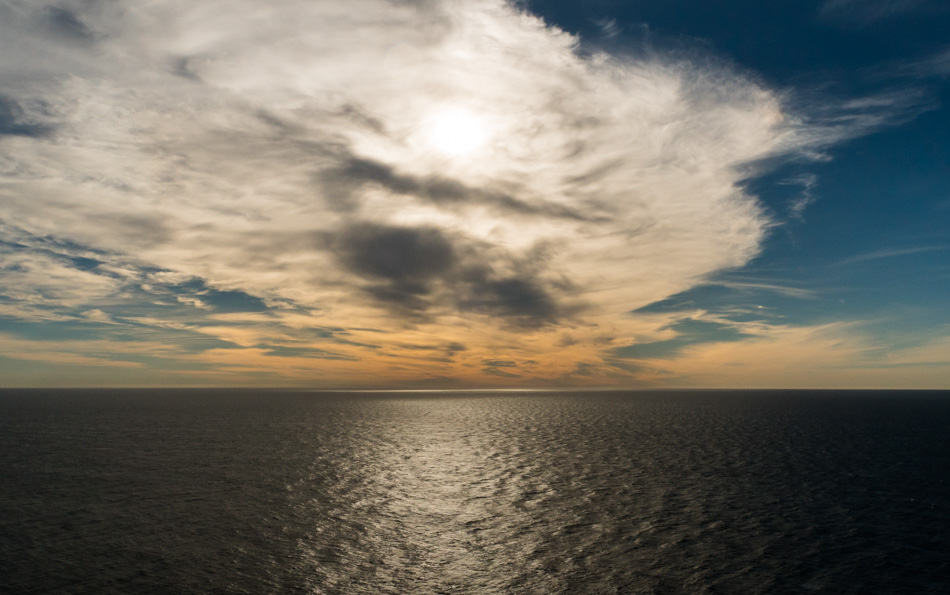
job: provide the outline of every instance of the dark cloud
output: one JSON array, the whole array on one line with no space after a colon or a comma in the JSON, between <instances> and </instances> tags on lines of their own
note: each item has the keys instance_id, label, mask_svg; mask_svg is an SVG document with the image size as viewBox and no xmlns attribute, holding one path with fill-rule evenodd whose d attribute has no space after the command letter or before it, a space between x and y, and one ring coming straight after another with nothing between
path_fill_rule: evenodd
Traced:
<instances>
[{"instance_id":1,"label":"dark cloud","mask_svg":"<svg viewBox=\"0 0 950 595\"><path fill-rule=\"evenodd\" d=\"M578 344L578 340L570 335L566 333L561 336L561 338L558 343L559 346L564 347L572 346Z\"/></svg>"},{"instance_id":2,"label":"dark cloud","mask_svg":"<svg viewBox=\"0 0 950 595\"><path fill-rule=\"evenodd\" d=\"M263 353L268 356L283 357L299 357L317 359L352 361L356 361L355 358L334 353L323 350L310 347L306 348L301 348L276 345L259 344L256 347L266 350Z\"/></svg>"},{"instance_id":3,"label":"dark cloud","mask_svg":"<svg viewBox=\"0 0 950 595\"><path fill-rule=\"evenodd\" d=\"M0 136L20 136L38 138L49 136L54 130L52 126L30 121L21 104L12 98L4 95L0 95Z\"/></svg>"},{"instance_id":4,"label":"dark cloud","mask_svg":"<svg viewBox=\"0 0 950 595\"><path fill-rule=\"evenodd\" d=\"M517 367L516 361L508 360L483 360L482 363L484 366L497 368L512 367Z\"/></svg>"},{"instance_id":5,"label":"dark cloud","mask_svg":"<svg viewBox=\"0 0 950 595\"><path fill-rule=\"evenodd\" d=\"M437 349L437 346L433 345L428 345L406 344L398 344L398 347L409 350L424 351L432 351Z\"/></svg>"},{"instance_id":6,"label":"dark cloud","mask_svg":"<svg viewBox=\"0 0 950 595\"><path fill-rule=\"evenodd\" d=\"M458 288L461 290L457 304L460 310L508 317L515 320L520 326L535 327L554 321L558 317L559 309L557 302L538 280L529 275L517 277L513 276L496 278L491 275L491 270L483 267L475 267L463 272L464 283Z\"/></svg>"},{"instance_id":7,"label":"dark cloud","mask_svg":"<svg viewBox=\"0 0 950 595\"><path fill-rule=\"evenodd\" d=\"M74 41L90 42L95 40L95 35L81 19L73 12L67 9L59 7L51 7L46 10L45 21L48 29L55 35L59 37Z\"/></svg>"},{"instance_id":8,"label":"dark cloud","mask_svg":"<svg viewBox=\"0 0 950 595\"><path fill-rule=\"evenodd\" d=\"M432 282L447 275L456 264L456 257L452 245L439 229L431 228L415 228L386 226L363 223L349 227L333 241L333 246L338 257L347 269L365 278L380 281L364 288L367 293L377 300L406 311L419 313L425 310L429 302L424 298L431 293Z\"/></svg>"},{"instance_id":9,"label":"dark cloud","mask_svg":"<svg viewBox=\"0 0 950 595\"><path fill-rule=\"evenodd\" d=\"M433 228L415 228L387 226L363 223L349 227L338 239L338 254L351 270L368 277L385 279L401 284L412 284L421 285L451 269L456 261L452 245L439 229Z\"/></svg>"},{"instance_id":10,"label":"dark cloud","mask_svg":"<svg viewBox=\"0 0 950 595\"><path fill-rule=\"evenodd\" d=\"M452 342L445 346L445 352L449 357L454 356L455 353L468 350L466 346L460 343Z\"/></svg>"},{"instance_id":11,"label":"dark cloud","mask_svg":"<svg viewBox=\"0 0 950 595\"><path fill-rule=\"evenodd\" d=\"M196 82L202 82L202 80L194 70L192 64L193 57L183 57L175 60L170 71L177 76Z\"/></svg>"},{"instance_id":12,"label":"dark cloud","mask_svg":"<svg viewBox=\"0 0 950 595\"><path fill-rule=\"evenodd\" d=\"M431 300L424 298L429 292L428 286L413 284L394 284L371 285L364 288L365 292L375 300L384 303L404 313L408 313L418 318L431 306Z\"/></svg>"},{"instance_id":13,"label":"dark cloud","mask_svg":"<svg viewBox=\"0 0 950 595\"><path fill-rule=\"evenodd\" d=\"M345 329L341 327L312 327L303 329L295 328L284 328L285 336L291 336L296 341L302 343L305 347L295 348L283 345L292 349L302 349L312 351L319 351L309 346L314 342L321 341L373 350L381 349L380 345L371 344L354 341L346 338L351 335L351 330L366 330L364 329ZM259 321L250 320L246 321L229 321L229 325L253 327L259 326ZM274 323L280 319L273 318Z\"/></svg>"},{"instance_id":14,"label":"dark cloud","mask_svg":"<svg viewBox=\"0 0 950 595\"><path fill-rule=\"evenodd\" d=\"M593 376L597 369L596 365L581 362L576 365L575 370L570 374L576 376Z\"/></svg>"},{"instance_id":15,"label":"dark cloud","mask_svg":"<svg viewBox=\"0 0 950 595\"><path fill-rule=\"evenodd\" d=\"M397 194L409 195L443 206L465 206L478 205L489 206L524 215L538 215L587 221L596 219L566 207L547 203L534 205L515 198L507 193L473 188L453 179L436 175L426 176L414 176L398 172L390 165L374 160L351 156L343 159L343 165L321 173L320 179L325 195L334 207L344 210L352 210L359 202L353 192L367 184L375 184Z\"/></svg>"},{"instance_id":16,"label":"dark cloud","mask_svg":"<svg viewBox=\"0 0 950 595\"><path fill-rule=\"evenodd\" d=\"M521 375L509 372L495 368L487 367L482 370L485 374L506 378L521 378Z\"/></svg>"},{"instance_id":17,"label":"dark cloud","mask_svg":"<svg viewBox=\"0 0 950 595\"><path fill-rule=\"evenodd\" d=\"M626 374L635 374L647 372L652 374L668 376L673 374L669 371L656 368L649 367L620 358L607 358L604 363L611 367L621 371Z\"/></svg>"},{"instance_id":18,"label":"dark cloud","mask_svg":"<svg viewBox=\"0 0 950 595\"><path fill-rule=\"evenodd\" d=\"M327 242L345 269L373 282L362 289L374 299L413 316L422 316L434 305L454 308L459 311L504 317L517 326L536 327L555 321L563 310L545 283L538 279L538 269L544 259L531 255L526 263L519 263L509 255L489 246L466 243L461 237L452 241L440 229L429 227L400 227L366 223L358 223L350 226ZM504 264L515 272L500 275L495 272L492 263Z\"/></svg>"},{"instance_id":19,"label":"dark cloud","mask_svg":"<svg viewBox=\"0 0 950 595\"><path fill-rule=\"evenodd\" d=\"M359 126L381 135L385 135L386 131L385 126L382 121L370 115L363 109L355 105L347 103L339 110L339 115L349 120Z\"/></svg>"}]
</instances>

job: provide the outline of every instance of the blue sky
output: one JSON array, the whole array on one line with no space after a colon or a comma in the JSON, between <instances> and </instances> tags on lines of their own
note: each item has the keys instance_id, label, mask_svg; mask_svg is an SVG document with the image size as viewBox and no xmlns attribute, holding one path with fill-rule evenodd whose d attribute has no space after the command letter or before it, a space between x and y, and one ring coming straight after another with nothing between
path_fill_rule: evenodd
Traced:
<instances>
[{"instance_id":1,"label":"blue sky","mask_svg":"<svg viewBox=\"0 0 950 595\"><path fill-rule=\"evenodd\" d=\"M950 124L947 44L950 39L950 8L938 2L853 1L835 2L655 2L531 3L531 7L548 20L621 52L665 47L677 51L709 53L737 64L795 97L806 111L811 100L845 103L866 96L915 97L882 117L892 122L830 148L820 160L793 160L748 181L749 186L780 223L764 242L762 252L745 266L709 276L709 282L642 308L638 312L685 312L699 308L742 322L757 319L801 325L853 322L877 342L882 354L948 336L950 315L945 305L950 295ZM719 335L704 327L655 344L654 352L664 356L687 345L710 341L739 341L746 337L724 324ZM621 348L621 353L650 354L649 344ZM789 292L767 290L769 285L789 287Z\"/></svg>"},{"instance_id":2,"label":"blue sky","mask_svg":"<svg viewBox=\"0 0 950 595\"><path fill-rule=\"evenodd\" d=\"M548 2L303 2L128 5L120 2L6 2L0 11L0 386L248 385L326 387L436 387L515 386L946 388L950 373L950 94L950 6L926 0Z\"/></svg>"}]
</instances>

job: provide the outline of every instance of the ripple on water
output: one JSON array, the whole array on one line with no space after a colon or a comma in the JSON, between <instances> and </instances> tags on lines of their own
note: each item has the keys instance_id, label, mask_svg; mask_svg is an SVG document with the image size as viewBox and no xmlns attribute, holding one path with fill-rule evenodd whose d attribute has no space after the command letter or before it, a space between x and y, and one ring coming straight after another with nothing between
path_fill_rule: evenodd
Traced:
<instances>
[{"instance_id":1,"label":"ripple on water","mask_svg":"<svg viewBox=\"0 0 950 595\"><path fill-rule=\"evenodd\" d=\"M946 472L950 399L908 394L853 395L797 393L653 393L377 395L182 391L178 392L0 393L0 469L5 477L0 504L0 581L16 593L223 592L246 593L613 593L950 592L950 518Z\"/></svg>"}]
</instances>

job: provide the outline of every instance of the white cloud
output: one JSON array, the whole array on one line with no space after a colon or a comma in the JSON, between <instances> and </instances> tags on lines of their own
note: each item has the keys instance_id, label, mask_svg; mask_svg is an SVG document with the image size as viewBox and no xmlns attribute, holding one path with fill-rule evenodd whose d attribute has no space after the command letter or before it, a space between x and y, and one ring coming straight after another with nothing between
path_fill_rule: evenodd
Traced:
<instances>
[{"instance_id":1,"label":"white cloud","mask_svg":"<svg viewBox=\"0 0 950 595\"><path fill-rule=\"evenodd\" d=\"M241 290L270 302L310 309L312 323L395 330L426 322L398 320L366 291L368 281L342 264L331 240L340 229L358 222L438 229L496 276L526 274L570 307L574 327L623 328L622 313L686 289L714 271L743 265L755 256L772 222L740 184L763 159L814 150L884 120L808 124L786 112L781 96L721 64L577 54L577 39L499 0L393 3L380 0L252 2L167 0L141 3L78 3L67 6L82 29L50 32L48 7L19 0L0 6L0 89L18 106L19 130L53 132L0 136L0 217L37 237L54 237L161 270L142 281L171 283L197 277L218 290ZM120 286L114 277L74 271L54 262L20 262L13 274L26 302L41 291L65 307L88 305ZM449 306L434 304L431 318L471 333L506 333L498 319L476 315L457 317ZM455 134L480 136L447 146L444 119L431 124L438 113L465 114ZM849 106L852 116L886 111L888 106ZM201 308L201 299L177 297Z\"/></svg>"},{"instance_id":2,"label":"white cloud","mask_svg":"<svg viewBox=\"0 0 950 595\"><path fill-rule=\"evenodd\" d=\"M950 246L944 245L933 245L931 246L920 246L905 248L893 248L861 254L844 259L836 263L839 266L843 266L858 263L876 260L885 259L931 252L938 252L950 250Z\"/></svg>"},{"instance_id":3,"label":"white cloud","mask_svg":"<svg viewBox=\"0 0 950 595\"><path fill-rule=\"evenodd\" d=\"M595 19L594 23L599 28L603 36L609 39L615 39L620 33L620 27L615 19L611 18Z\"/></svg>"},{"instance_id":4,"label":"white cloud","mask_svg":"<svg viewBox=\"0 0 950 595\"><path fill-rule=\"evenodd\" d=\"M70 309L97 303L114 295L121 285L113 279L76 269L52 257L41 254L7 253L0 252L3 262L3 267L0 271L0 296L22 306L40 306Z\"/></svg>"},{"instance_id":5,"label":"white cloud","mask_svg":"<svg viewBox=\"0 0 950 595\"><path fill-rule=\"evenodd\" d=\"M789 212L792 217L800 221L804 221L804 212L806 208L816 200L816 198L813 191L817 183L817 177L813 174L804 174L787 180L781 183L788 185L797 185L801 186L801 191L799 195L790 201L789 208Z\"/></svg>"}]
</instances>

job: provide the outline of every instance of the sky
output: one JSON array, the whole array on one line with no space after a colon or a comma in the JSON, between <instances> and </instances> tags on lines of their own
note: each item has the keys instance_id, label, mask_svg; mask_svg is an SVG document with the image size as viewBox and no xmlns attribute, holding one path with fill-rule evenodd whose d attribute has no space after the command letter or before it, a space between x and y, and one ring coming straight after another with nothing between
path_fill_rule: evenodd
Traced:
<instances>
[{"instance_id":1,"label":"sky","mask_svg":"<svg viewBox=\"0 0 950 595\"><path fill-rule=\"evenodd\" d=\"M0 0L0 387L251 386L318 388L950 388L950 6L942 0L589 0L346 0L64 1Z\"/></svg>"}]
</instances>

